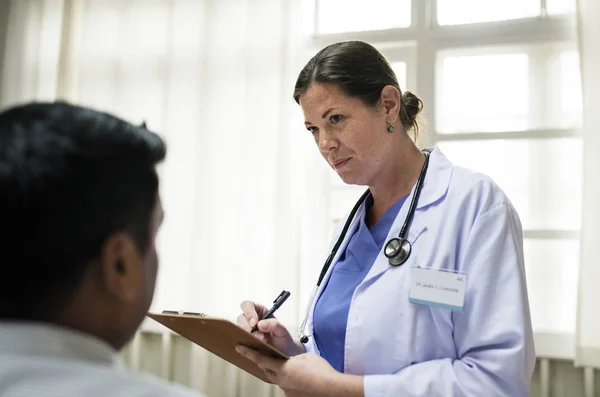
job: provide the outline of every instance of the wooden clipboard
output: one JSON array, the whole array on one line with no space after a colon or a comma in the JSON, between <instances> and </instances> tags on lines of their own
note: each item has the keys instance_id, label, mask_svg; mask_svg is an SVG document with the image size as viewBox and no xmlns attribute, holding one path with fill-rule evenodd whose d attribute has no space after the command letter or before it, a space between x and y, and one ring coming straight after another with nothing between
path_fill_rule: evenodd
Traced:
<instances>
[{"instance_id":1,"label":"wooden clipboard","mask_svg":"<svg viewBox=\"0 0 600 397\"><path fill-rule=\"evenodd\" d=\"M206 316L202 314L192 314L172 312L165 312L161 313L148 313L147 316L160 323L183 337L243 370L268 383L272 383L266 377L263 371L253 362L240 355L234 348L238 345L243 345L281 359L289 359L286 355L270 345L259 340L237 325L225 319Z\"/></svg>"}]
</instances>

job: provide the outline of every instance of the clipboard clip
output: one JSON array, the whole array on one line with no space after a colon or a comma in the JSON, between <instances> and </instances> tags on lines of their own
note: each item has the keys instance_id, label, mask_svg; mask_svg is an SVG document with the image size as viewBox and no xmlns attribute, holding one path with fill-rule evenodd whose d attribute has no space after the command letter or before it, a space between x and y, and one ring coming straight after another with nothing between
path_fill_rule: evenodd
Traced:
<instances>
[{"instance_id":1,"label":"clipboard clip","mask_svg":"<svg viewBox=\"0 0 600 397\"><path fill-rule=\"evenodd\" d=\"M197 312L177 311L169 310L163 310L162 313L163 314L185 315L204 317L208 317L207 316L205 313Z\"/></svg>"}]
</instances>

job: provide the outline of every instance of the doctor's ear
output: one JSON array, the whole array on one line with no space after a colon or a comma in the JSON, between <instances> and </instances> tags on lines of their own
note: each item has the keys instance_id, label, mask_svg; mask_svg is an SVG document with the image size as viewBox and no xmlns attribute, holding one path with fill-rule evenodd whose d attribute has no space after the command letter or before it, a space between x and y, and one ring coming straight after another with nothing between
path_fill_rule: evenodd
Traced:
<instances>
[{"instance_id":1,"label":"doctor's ear","mask_svg":"<svg viewBox=\"0 0 600 397\"><path fill-rule=\"evenodd\" d=\"M391 85L386 85L382 90L380 96L380 102L384 109L386 114L387 122L390 124L394 123L397 119L400 111L401 105L401 98L400 91L395 87Z\"/></svg>"}]
</instances>

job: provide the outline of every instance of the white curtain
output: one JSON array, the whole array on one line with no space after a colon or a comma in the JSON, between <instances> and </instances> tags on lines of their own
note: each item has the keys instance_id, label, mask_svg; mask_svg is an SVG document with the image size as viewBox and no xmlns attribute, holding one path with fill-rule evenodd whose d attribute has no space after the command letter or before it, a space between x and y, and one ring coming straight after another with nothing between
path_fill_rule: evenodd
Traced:
<instances>
[{"instance_id":1,"label":"white curtain","mask_svg":"<svg viewBox=\"0 0 600 397\"><path fill-rule=\"evenodd\" d=\"M600 368L600 312L598 306L600 299L600 180L597 175L600 170L600 26L600 3L596 0L578 0L577 7L580 59L582 78L584 113L583 117L584 163L583 212L581 243L581 261L579 275L576 345L576 364Z\"/></svg>"},{"instance_id":2,"label":"white curtain","mask_svg":"<svg viewBox=\"0 0 600 397\"><path fill-rule=\"evenodd\" d=\"M242 299L252 299L269 305L283 288L293 293L277 315L295 331L322 262L328 235L323 190L311 188L321 182L312 176L314 168L322 166L310 135L304 130L300 110L292 98L294 80L307 57L303 35L309 30L306 0L13 0L9 2L9 22L3 60L0 102L4 106L34 99L49 100L59 98L111 112L137 124L145 120L149 128L165 136L168 147L167 161L160 167L165 222L159 237L161 266L153 310L174 309L198 311L235 320ZM264 385L198 348L190 366L192 386L212 396L263 396L280 393L275 388Z\"/></svg>"},{"instance_id":3,"label":"white curtain","mask_svg":"<svg viewBox=\"0 0 600 397\"><path fill-rule=\"evenodd\" d=\"M5 31L5 39L1 66L0 103L2 107L33 98L44 99L52 99L57 95L58 70L62 19L64 10L62 1L53 1L33 0L15 1L2 2L2 11L8 25L2 27Z\"/></svg>"}]
</instances>

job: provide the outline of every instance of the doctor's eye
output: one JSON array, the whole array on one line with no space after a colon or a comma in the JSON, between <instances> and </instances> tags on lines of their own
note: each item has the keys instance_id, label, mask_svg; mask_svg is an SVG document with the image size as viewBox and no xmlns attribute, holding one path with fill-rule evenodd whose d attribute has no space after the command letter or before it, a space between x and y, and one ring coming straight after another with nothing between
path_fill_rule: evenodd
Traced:
<instances>
[{"instance_id":1,"label":"doctor's eye","mask_svg":"<svg viewBox=\"0 0 600 397\"><path fill-rule=\"evenodd\" d=\"M312 134L316 134L314 133L318 132L318 128L313 126L312 127L308 127L307 130Z\"/></svg>"},{"instance_id":2,"label":"doctor's eye","mask_svg":"<svg viewBox=\"0 0 600 397\"><path fill-rule=\"evenodd\" d=\"M340 122L344 117L345 116L339 115L332 115L330 118L330 122L334 124Z\"/></svg>"}]
</instances>

